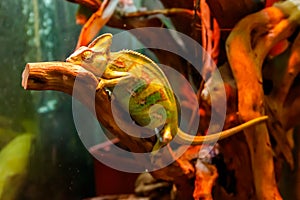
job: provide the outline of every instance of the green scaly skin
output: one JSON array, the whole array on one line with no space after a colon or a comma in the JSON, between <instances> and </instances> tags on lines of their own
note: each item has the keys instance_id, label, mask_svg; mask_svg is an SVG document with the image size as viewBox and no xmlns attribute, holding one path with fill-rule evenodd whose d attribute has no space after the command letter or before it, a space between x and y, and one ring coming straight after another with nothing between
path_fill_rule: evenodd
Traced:
<instances>
[{"instance_id":1,"label":"green scaly skin","mask_svg":"<svg viewBox=\"0 0 300 200\"><path fill-rule=\"evenodd\" d=\"M116 94L116 98L124 109L128 109L128 100L121 97L130 94L129 105L129 112L133 120L139 125L148 127L152 129L162 127L159 132L157 141L153 149L154 152L168 143L178 134L177 140L182 143L192 144L194 145L206 142L215 142L219 139L223 139L243 130L244 129L267 120L267 116L260 117L228 130L206 136L192 136L182 131L178 128L178 113L175 98L170 85L165 75L157 65L149 58L137 52L129 50L125 50L117 52L110 53L110 47L112 40L112 34L103 34L97 38L87 47L81 47L70 56L66 61L80 66L93 73L100 78L100 82L97 88L99 90L104 88L109 89L119 84L125 89ZM149 116L150 110L152 114Z\"/></svg>"}]
</instances>

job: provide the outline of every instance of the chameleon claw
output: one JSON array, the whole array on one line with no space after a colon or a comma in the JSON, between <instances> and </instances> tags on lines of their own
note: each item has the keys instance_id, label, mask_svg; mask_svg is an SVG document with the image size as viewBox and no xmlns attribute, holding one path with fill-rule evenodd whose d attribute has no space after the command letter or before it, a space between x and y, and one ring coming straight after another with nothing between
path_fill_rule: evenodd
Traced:
<instances>
[{"instance_id":1,"label":"chameleon claw","mask_svg":"<svg viewBox=\"0 0 300 200\"><path fill-rule=\"evenodd\" d=\"M102 79L97 86L96 88L96 92L97 92L103 89L104 87L104 83L103 85Z\"/></svg>"},{"instance_id":2,"label":"chameleon claw","mask_svg":"<svg viewBox=\"0 0 300 200\"><path fill-rule=\"evenodd\" d=\"M170 142L173 138L170 131L166 131L163 135L162 139L163 141L162 142L166 144Z\"/></svg>"}]
</instances>

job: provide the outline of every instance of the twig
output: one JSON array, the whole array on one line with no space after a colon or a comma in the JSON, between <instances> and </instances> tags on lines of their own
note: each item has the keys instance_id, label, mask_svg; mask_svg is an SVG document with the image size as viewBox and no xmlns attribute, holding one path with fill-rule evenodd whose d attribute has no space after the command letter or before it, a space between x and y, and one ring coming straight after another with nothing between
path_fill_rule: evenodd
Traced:
<instances>
[{"instance_id":1,"label":"twig","mask_svg":"<svg viewBox=\"0 0 300 200\"><path fill-rule=\"evenodd\" d=\"M89 8L93 11L96 11L101 5L101 1L97 0L66 0L73 3L81 4L79 5L84 5L84 6Z\"/></svg>"},{"instance_id":2,"label":"twig","mask_svg":"<svg viewBox=\"0 0 300 200\"><path fill-rule=\"evenodd\" d=\"M178 15L184 15L188 17L193 18L194 16L194 11L192 10L181 8L171 8L169 9L160 9L156 10L142 11L126 13L125 13L121 16L126 18L141 17L145 17L158 14L162 14L167 16Z\"/></svg>"}]
</instances>

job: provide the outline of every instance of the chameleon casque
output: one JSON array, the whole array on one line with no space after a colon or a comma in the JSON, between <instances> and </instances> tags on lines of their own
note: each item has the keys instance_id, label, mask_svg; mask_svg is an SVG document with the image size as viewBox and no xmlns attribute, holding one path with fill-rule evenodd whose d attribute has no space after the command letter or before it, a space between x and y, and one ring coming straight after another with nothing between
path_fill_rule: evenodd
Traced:
<instances>
[{"instance_id":1,"label":"chameleon casque","mask_svg":"<svg viewBox=\"0 0 300 200\"><path fill-rule=\"evenodd\" d=\"M110 48L112 41L112 35L107 33L98 37L92 42L87 47L83 46L78 49L66 59L66 61L81 66L92 73L100 79L97 90L105 89L112 90L118 83L124 88L123 92L131 94L129 102L122 102L122 98L117 100L124 109L128 109L131 117L135 123L141 126L146 126L154 130L160 129L156 134L158 138L153 150L154 152L172 140L176 134L179 136L178 142L196 145L206 142L214 142L219 139L223 139L241 131L246 128L267 120L267 116L259 117L227 130L217 133L204 136L193 136L181 131L178 127L178 116L177 103L168 80L163 72L156 63L149 58L137 52L130 50L124 50L117 52L110 52ZM122 93L117 96L122 97ZM151 111L152 115L148 115ZM148 125L151 121L151 126Z\"/></svg>"}]
</instances>

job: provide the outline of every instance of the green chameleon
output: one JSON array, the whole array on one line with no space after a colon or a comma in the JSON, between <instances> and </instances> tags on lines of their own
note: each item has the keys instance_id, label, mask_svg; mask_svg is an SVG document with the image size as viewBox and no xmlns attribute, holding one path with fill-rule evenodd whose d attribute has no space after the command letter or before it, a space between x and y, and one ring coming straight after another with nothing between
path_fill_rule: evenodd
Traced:
<instances>
[{"instance_id":1,"label":"green chameleon","mask_svg":"<svg viewBox=\"0 0 300 200\"><path fill-rule=\"evenodd\" d=\"M153 150L155 151L170 142L177 134L179 137L178 142L196 145L206 142L214 142L219 139L223 139L241 131L246 128L267 120L268 116L263 116L249 121L233 128L217 133L205 136L193 136L183 132L178 127L178 113L176 101L170 85L165 75L159 67L152 60L140 53L130 50L124 50L117 52L110 52L110 48L112 41L112 34L103 34L97 38L91 43L87 47L83 46L78 49L66 59L66 61L81 66L92 73L100 79L99 85L97 86L97 90L105 89L112 90L117 84L122 86L124 94L129 92L130 96L129 102L122 100L122 95L117 93L121 107L129 109L130 116L136 124L148 127L154 130L160 130L156 133L158 138Z\"/></svg>"}]
</instances>

